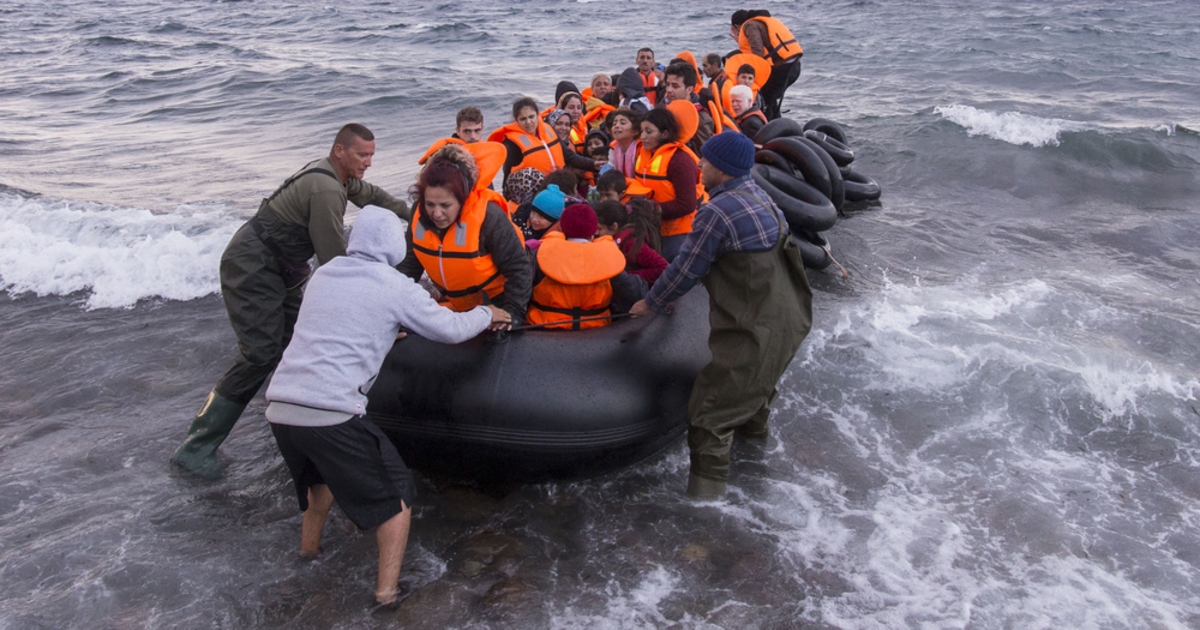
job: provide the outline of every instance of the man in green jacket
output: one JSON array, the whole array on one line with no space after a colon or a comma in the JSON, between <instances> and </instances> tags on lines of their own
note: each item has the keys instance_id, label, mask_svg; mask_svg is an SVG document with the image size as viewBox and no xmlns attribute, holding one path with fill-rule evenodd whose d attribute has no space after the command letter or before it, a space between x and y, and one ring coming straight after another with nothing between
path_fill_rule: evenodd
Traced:
<instances>
[{"instance_id":1,"label":"man in green jacket","mask_svg":"<svg viewBox=\"0 0 1200 630\"><path fill-rule=\"evenodd\" d=\"M175 452L171 461L191 472L212 478L220 472L215 452L280 359L291 338L302 297L302 288L311 271L307 263L314 254L321 264L346 253L343 221L347 200L358 206L375 205L390 209L406 221L412 217L407 205L378 187L361 180L375 153L374 134L362 125L351 123L339 130L328 157L312 162L283 183L269 198L263 200L255 216L236 232L221 257L220 272L222 295L238 341L239 354L226 374L220 379L191 424L186 440Z\"/></svg>"},{"instance_id":2,"label":"man in green jacket","mask_svg":"<svg viewBox=\"0 0 1200 630\"><path fill-rule=\"evenodd\" d=\"M777 384L812 326L812 294L797 247L789 238L789 229L775 203L755 182L750 173L754 164L755 146L749 138L733 129L713 136L702 146L701 177L711 199L700 207L679 254L658 279L644 300L632 306L631 315L668 312L669 305L701 281L710 297L710 348L713 359L697 375L688 405L690 466L687 494L701 498L717 498L725 495L730 472L730 451L735 433L750 439L767 438L770 407L777 395Z\"/></svg>"}]
</instances>

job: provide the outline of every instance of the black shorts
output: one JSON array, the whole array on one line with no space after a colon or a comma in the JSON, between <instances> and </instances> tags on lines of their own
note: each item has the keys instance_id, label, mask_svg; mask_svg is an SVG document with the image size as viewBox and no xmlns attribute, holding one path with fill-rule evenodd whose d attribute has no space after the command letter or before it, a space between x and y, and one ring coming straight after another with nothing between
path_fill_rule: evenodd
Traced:
<instances>
[{"instance_id":1,"label":"black shorts","mask_svg":"<svg viewBox=\"0 0 1200 630\"><path fill-rule=\"evenodd\" d=\"M308 509L308 488L317 485L327 485L340 508L358 528L364 530L376 527L402 511L404 506L411 506L416 493L413 477L393 445L377 426L358 415L345 422L334 426L304 427L271 423L272 432L293 479L301 511Z\"/></svg>"}]
</instances>

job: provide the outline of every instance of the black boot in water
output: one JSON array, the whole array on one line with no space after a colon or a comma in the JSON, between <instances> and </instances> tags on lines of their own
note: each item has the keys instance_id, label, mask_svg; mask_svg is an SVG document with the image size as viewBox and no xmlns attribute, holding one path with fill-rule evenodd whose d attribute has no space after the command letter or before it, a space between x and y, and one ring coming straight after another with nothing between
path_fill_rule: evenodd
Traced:
<instances>
[{"instance_id":1,"label":"black boot in water","mask_svg":"<svg viewBox=\"0 0 1200 630\"><path fill-rule=\"evenodd\" d=\"M190 426L187 437L171 458L172 462L190 472L205 477L213 478L220 476L220 467L215 455L216 450L233 428L246 406L224 398L213 391L209 395L200 411Z\"/></svg>"}]
</instances>

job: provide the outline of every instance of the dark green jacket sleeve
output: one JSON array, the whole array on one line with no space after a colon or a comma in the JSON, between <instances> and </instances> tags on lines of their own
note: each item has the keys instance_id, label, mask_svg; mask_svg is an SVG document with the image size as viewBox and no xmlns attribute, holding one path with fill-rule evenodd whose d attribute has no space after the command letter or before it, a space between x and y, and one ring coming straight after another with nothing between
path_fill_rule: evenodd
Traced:
<instances>
[{"instance_id":1,"label":"dark green jacket sleeve","mask_svg":"<svg viewBox=\"0 0 1200 630\"><path fill-rule=\"evenodd\" d=\"M374 205L386 208L395 212L398 216L406 221L411 221L412 212L406 203L393 197L383 189L379 187L359 179L350 179L346 183L347 199L360 208L366 205Z\"/></svg>"}]
</instances>

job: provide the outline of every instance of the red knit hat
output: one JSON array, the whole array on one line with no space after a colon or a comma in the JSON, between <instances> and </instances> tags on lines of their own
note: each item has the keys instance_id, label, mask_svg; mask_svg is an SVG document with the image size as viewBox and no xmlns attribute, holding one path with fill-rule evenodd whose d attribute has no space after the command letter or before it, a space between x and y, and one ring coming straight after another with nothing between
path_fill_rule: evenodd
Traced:
<instances>
[{"instance_id":1,"label":"red knit hat","mask_svg":"<svg viewBox=\"0 0 1200 630\"><path fill-rule=\"evenodd\" d=\"M564 211L559 221L560 227L566 238L591 238L595 235L598 225L598 220L595 211L587 204L580 203L568 206Z\"/></svg>"}]
</instances>

